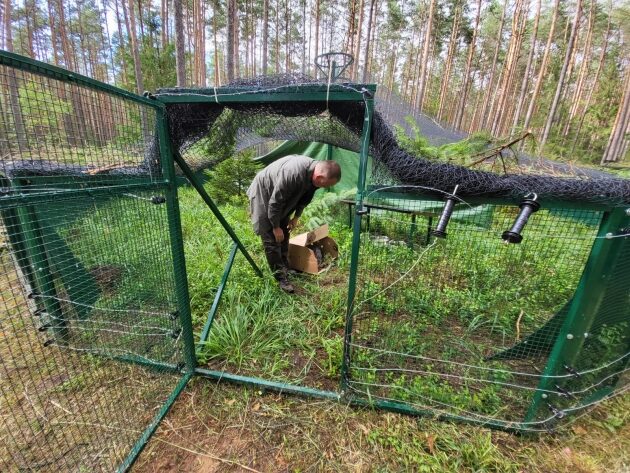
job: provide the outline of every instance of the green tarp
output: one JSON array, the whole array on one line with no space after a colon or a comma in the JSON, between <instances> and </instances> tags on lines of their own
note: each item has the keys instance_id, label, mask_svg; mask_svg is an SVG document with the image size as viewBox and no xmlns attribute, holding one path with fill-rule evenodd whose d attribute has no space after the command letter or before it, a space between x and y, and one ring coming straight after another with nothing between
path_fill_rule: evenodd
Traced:
<instances>
[{"instance_id":1,"label":"green tarp","mask_svg":"<svg viewBox=\"0 0 630 473\"><path fill-rule=\"evenodd\" d=\"M321 160L332 159L339 163L342 169L342 180L331 189L338 194L342 194L354 189L356 190L358 177L359 161L359 156L356 152L319 142L285 141L272 151L262 156L255 158L256 162L267 165L285 156L292 154L298 154L308 156L314 159ZM492 206L478 206L471 208L461 206L455 211L452 218L455 220L472 222L476 225L489 227L492 220ZM393 207L408 206L409 200L414 198L409 195L380 192L374 196L378 198L379 204ZM415 210L439 214L443 206L440 202L425 201L421 202L414 202L413 206ZM369 158L368 173L368 183L370 179L371 167L371 158Z\"/></svg>"}]
</instances>

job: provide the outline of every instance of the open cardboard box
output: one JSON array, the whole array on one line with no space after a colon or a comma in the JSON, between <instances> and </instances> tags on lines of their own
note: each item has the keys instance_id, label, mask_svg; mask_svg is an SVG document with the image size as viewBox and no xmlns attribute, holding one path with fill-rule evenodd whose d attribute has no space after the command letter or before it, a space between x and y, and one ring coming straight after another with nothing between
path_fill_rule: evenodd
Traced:
<instances>
[{"instance_id":1,"label":"open cardboard box","mask_svg":"<svg viewBox=\"0 0 630 473\"><path fill-rule=\"evenodd\" d=\"M311 247L314 245L318 246L321 250L324 258L328 257L334 259L338 257L338 247L334 239L328 236L329 229L327 224L326 224L310 232L303 233L294 237L289 240L289 252L288 254L289 266L293 269L311 274L318 274L326 268L320 268L315 253Z\"/></svg>"}]
</instances>

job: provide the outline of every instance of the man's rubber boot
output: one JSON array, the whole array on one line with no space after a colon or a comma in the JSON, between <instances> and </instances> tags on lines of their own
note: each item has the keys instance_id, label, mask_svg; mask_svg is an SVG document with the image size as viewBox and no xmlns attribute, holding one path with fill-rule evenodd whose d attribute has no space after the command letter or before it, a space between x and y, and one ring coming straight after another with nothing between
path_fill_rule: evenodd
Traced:
<instances>
[{"instance_id":1,"label":"man's rubber boot","mask_svg":"<svg viewBox=\"0 0 630 473\"><path fill-rule=\"evenodd\" d=\"M287 293L294 293L295 290L293 285L286 279L281 279L279 280L278 281L279 285L282 290Z\"/></svg>"}]
</instances>

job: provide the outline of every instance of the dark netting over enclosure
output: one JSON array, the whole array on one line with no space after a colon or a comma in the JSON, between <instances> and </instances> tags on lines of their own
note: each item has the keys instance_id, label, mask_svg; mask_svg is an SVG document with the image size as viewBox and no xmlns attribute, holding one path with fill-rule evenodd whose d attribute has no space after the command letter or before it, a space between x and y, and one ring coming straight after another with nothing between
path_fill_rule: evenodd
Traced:
<instances>
[{"instance_id":1,"label":"dark netting over enclosure","mask_svg":"<svg viewBox=\"0 0 630 473\"><path fill-rule=\"evenodd\" d=\"M182 152L191 166L198 169L211 167L221 160L227 158L232 149L243 149L265 141L289 140L322 142L358 152L365 106L363 102L310 101L304 102L271 101L222 104L222 95L217 95L217 89L160 89L158 97L185 95L215 98L215 103L169 104L167 110L174 146ZM458 185L458 195L465 197L502 197L519 198L532 193L543 199L558 199L582 202L630 203L630 184L628 180L604 176L593 177L569 168L564 170L569 176L559 177L555 168L535 167L529 161L501 174L446 163L429 161L421 156L412 155L401 148L388 122L396 122L392 115L395 111L387 108L387 120L377 111L374 115L370 140L370 153L377 173L388 177L390 183L430 187L449 193ZM218 93L232 96L247 92L273 96L300 91L309 86L329 86L303 77L272 76L236 82L227 92L223 89ZM342 89L361 90L361 86L334 84ZM297 80L306 81L298 85Z\"/></svg>"}]
</instances>

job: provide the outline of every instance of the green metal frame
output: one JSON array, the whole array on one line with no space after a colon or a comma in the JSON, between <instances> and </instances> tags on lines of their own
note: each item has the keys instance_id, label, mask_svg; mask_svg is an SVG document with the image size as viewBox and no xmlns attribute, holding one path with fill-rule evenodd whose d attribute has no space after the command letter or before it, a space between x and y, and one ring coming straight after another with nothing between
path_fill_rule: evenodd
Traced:
<instances>
[{"instance_id":1,"label":"green metal frame","mask_svg":"<svg viewBox=\"0 0 630 473\"><path fill-rule=\"evenodd\" d=\"M543 207L568 209L577 208L607 212L571 305L526 418L521 423L491 422L450 415L418 410L401 402L363 399L347 393L350 370L353 311L357 287L362 218L365 213L364 204L368 191L367 184L368 159L376 86L372 84L346 86L341 84L288 86L273 88L223 87L205 90L179 89L175 94L165 90L152 100L74 73L11 53L0 51L0 64L5 65L116 96L153 108L156 113L156 131L164 180L148 183L145 179L113 178L109 176L90 176L83 184L57 184L54 178L41 178L42 183L54 183L57 190L44 193L24 192L4 178L0 206L3 218L9 218L24 229L27 238L20 240L10 236L11 242L36 271L26 271L25 275L41 294L52 296L41 301L51 315L62 313L55 296L55 287L46 253L37 249L46 247L32 206L53 200L92 195L113 194L117 187L124 186L126 190L159 190L165 193L178 314L182 328L185 363L184 371L175 388L121 465L119 471L129 469L190 379L195 375L287 393L347 402L359 406L376 407L405 414L423 414L442 419L483 424L491 427L513 431L521 430L534 421L544 401L541 390L550 388L553 376L560 373L578 354L601 302L602 283L621 243L603 238L608 233L616 233L628 220L629 215L607 203L577 204L566 201L541 201ZM212 103L223 104L289 102L307 102L352 101L365 103L354 219L340 386L340 391L327 391L197 367L195 348L207 340L237 253L239 249L258 276L263 273L204 188L202 183L171 144L166 115L166 105L178 103ZM198 344L194 341L177 188L179 180L175 173L176 162L190 183L197 191L234 242ZM180 367L129 357L118 357L119 361L129 362L177 373ZM484 203L518 205L517 199L480 198L467 200L472 204ZM387 192L392 197L440 201L442 196L396 193ZM63 326L58 337L63 338Z\"/></svg>"},{"instance_id":2,"label":"green metal frame","mask_svg":"<svg viewBox=\"0 0 630 473\"><path fill-rule=\"evenodd\" d=\"M342 394L346 394L348 381L351 352L351 342L354 304L359 260L361 221L364 214L363 205L366 185L370 139L371 135L374 104L373 95L364 94L365 105L364 120L361 139L361 146L359 156L360 161L358 174L357 191L355 199L355 212L352 243L350 273L349 271L347 306L344 334L344 345L342 361L340 387Z\"/></svg>"},{"instance_id":3,"label":"green metal frame","mask_svg":"<svg viewBox=\"0 0 630 473\"><path fill-rule=\"evenodd\" d=\"M570 305L568 312L549 357L539 385L525 418L525 422L534 421L544 402L554 402L545 391L552 390L554 385L561 383L555 376L568 374L566 367L572 367L584 344L602 304L608 277L614 267L614 263L622 247L623 242L621 238L606 238L606 235L617 235L620 230L630 219L624 208L618 208L605 214L581 278Z\"/></svg>"}]
</instances>

